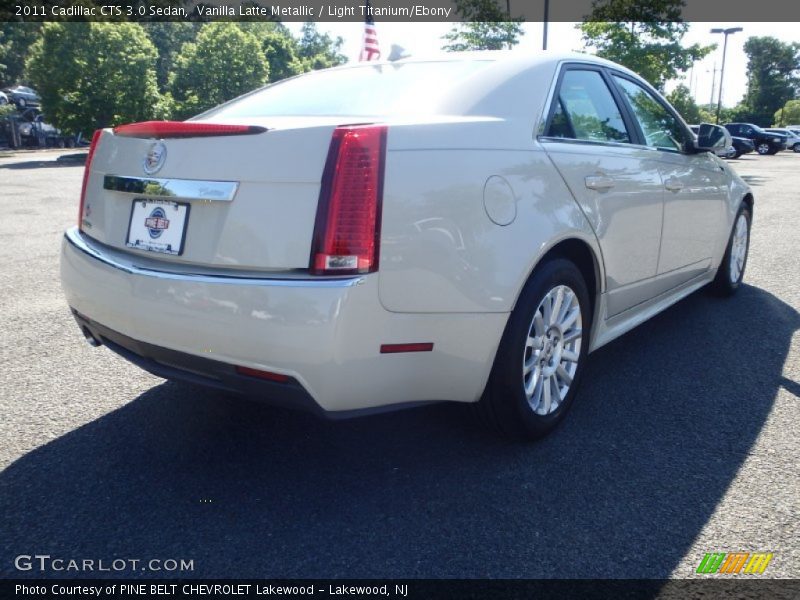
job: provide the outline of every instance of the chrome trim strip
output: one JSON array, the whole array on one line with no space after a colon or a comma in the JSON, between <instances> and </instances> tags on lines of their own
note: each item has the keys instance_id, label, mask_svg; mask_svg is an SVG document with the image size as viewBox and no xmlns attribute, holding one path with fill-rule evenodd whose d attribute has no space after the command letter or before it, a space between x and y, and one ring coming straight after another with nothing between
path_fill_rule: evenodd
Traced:
<instances>
[{"instance_id":1,"label":"chrome trim strip","mask_svg":"<svg viewBox=\"0 0 800 600\"><path fill-rule=\"evenodd\" d=\"M232 201L238 189L239 182L156 178L150 177L145 178L129 176L105 175L103 187L107 190L150 197L176 198L209 201Z\"/></svg>"},{"instance_id":2,"label":"chrome trim strip","mask_svg":"<svg viewBox=\"0 0 800 600\"><path fill-rule=\"evenodd\" d=\"M354 276L338 279L285 279L245 277L167 272L138 266L132 263L124 263L103 253L100 249L89 243L80 232L77 227L72 227L65 232L64 237L67 242L77 250L106 265L129 274L192 283L223 284L272 287L309 288L344 288L356 286L364 282L364 278L360 276Z\"/></svg>"}]
</instances>

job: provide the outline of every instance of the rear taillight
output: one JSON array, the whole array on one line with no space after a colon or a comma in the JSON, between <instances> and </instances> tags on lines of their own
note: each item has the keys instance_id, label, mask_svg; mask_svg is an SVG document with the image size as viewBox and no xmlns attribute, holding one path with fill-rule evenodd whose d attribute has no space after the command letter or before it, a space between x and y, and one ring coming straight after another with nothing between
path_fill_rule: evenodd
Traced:
<instances>
[{"instance_id":1,"label":"rear taillight","mask_svg":"<svg viewBox=\"0 0 800 600\"><path fill-rule=\"evenodd\" d=\"M148 121L119 126L114 128L114 134L123 137L148 138L160 139L242 135L258 134L264 132L267 128L256 126L218 124L199 122L162 121Z\"/></svg>"},{"instance_id":2,"label":"rear taillight","mask_svg":"<svg viewBox=\"0 0 800 600\"><path fill-rule=\"evenodd\" d=\"M338 127L334 130L322 180L310 260L310 271L314 274L350 274L374 272L378 269L379 247L387 127L374 125Z\"/></svg>"},{"instance_id":3,"label":"rear taillight","mask_svg":"<svg viewBox=\"0 0 800 600\"><path fill-rule=\"evenodd\" d=\"M79 207L78 224L79 229L82 229L82 225L84 216L84 210L87 187L92 161L100 138L102 134L102 130L96 130L93 135L85 163Z\"/></svg>"}]
</instances>

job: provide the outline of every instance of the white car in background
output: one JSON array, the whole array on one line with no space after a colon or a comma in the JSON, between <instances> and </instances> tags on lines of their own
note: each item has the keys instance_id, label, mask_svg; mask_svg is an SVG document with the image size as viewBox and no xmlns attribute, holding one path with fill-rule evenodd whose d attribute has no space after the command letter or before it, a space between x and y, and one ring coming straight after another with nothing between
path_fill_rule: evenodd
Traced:
<instances>
[{"instance_id":1,"label":"white car in background","mask_svg":"<svg viewBox=\"0 0 800 600\"><path fill-rule=\"evenodd\" d=\"M77 225L65 233L60 271L66 298L89 343L105 346L159 376L192 381L334 416L346 416L431 401L477 403L486 419L511 436L534 438L551 431L571 407L589 354L703 286L731 295L740 286L746 264L753 207L752 191L713 151L731 140L723 129L704 124L696 140L673 108L642 78L614 63L582 54L515 55L474 53L419 60L359 64L306 74L248 94L186 122L143 122L97 132L87 160Z\"/></svg>"},{"instance_id":2,"label":"white car in background","mask_svg":"<svg viewBox=\"0 0 800 600\"><path fill-rule=\"evenodd\" d=\"M787 137L787 149L791 149L795 152L800 153L800 130L793 130L789 128L766 128L765 131L769 133L778 133Z\"/></svg>"}]
</instances>

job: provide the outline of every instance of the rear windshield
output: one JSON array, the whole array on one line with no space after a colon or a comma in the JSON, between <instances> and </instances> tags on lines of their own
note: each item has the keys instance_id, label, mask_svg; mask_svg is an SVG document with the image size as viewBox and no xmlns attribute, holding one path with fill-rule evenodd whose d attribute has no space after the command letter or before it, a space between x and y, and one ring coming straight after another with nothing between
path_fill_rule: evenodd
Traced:
<instances>
[{"instance_id":1,"label":"rear windshield","mask_svg":"<svg viewBox=\"0 0 800 600\"><path fill-rule=\"evenodd\" d=\"M438 100L453 86L491 64L488 60L453 61L384 64L314 72L269 86L207 112L203 116L234 118L274 116L388 116L402 114L432 114L437 108Z\"/></svg>"}]
</instances>

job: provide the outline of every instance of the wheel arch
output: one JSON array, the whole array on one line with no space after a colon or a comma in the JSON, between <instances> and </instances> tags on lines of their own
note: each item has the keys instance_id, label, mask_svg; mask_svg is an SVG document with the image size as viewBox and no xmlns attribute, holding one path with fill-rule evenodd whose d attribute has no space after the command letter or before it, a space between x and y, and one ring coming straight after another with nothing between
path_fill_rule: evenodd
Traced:
<instances>
[{"instance_id":1,"label":"wheel arch","mask_svg":"<svg viewBox=\"0 0 800 600\"><path fill-rule=\"evenodd\" d=\"M575 264L583 276L590 294L591 307L593 316L599 304L599 299L604 287L604 272L602 266L602 258L598 249L581 237L571 236L556 241L543 251L528 272L526 277L519 287L514 304L516 306L523 288L533 275L538 267L545 262L554 258L566 258Z\"/></svg>"}]
</instances>

